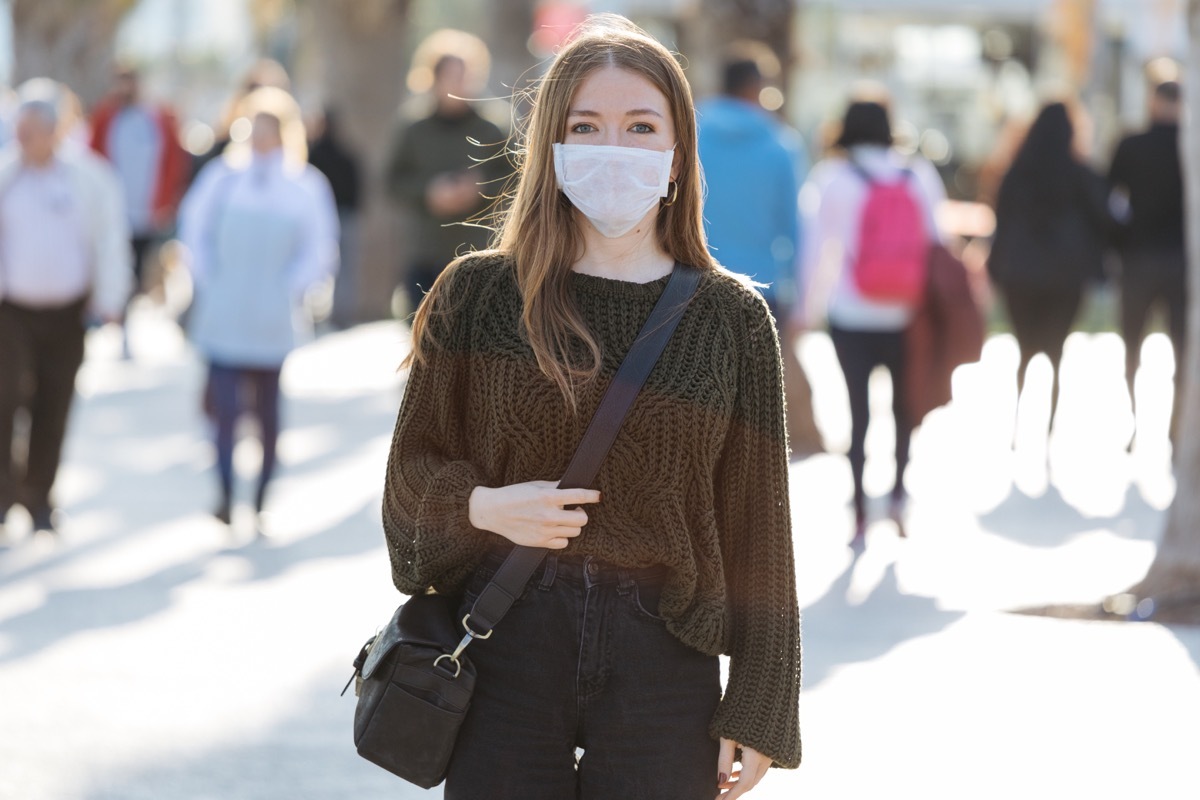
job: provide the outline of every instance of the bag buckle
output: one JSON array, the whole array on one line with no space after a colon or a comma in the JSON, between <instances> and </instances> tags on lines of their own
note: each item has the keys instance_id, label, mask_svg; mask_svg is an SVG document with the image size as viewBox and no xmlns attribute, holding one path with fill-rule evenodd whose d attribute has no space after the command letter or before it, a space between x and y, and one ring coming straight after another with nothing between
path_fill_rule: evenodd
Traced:
<instances>
[{"instance_id":1,"label":"bag buckle","mask_svg":"<svg viewBox=\"0 0 1200 800\"><path fill-rule=\"evenodd\" d=\"M476 633L469 624L470 614L466 614L461 621L465 634L453 652L449 654L441 654L434 662L434 666L438 667L444 658L454 665L454 670L452 678L457 678L461 672L461 663L459 658L468 645L476 639L485 640L491 637L493 630L489 630L485 633ZM449 672L448 668L442 668Z\"/></svg>"}]
</instances>

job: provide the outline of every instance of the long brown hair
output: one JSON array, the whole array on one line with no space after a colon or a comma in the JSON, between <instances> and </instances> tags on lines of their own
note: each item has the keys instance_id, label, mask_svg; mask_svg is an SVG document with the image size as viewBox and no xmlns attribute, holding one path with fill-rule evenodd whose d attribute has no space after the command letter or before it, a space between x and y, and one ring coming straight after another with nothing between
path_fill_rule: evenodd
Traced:
<instances>
[{"instance_id":1,"label":"long brown hair","mask_svg":"<svg viewBox=\"0 0 1200 800\"><path fill-rule=\"evenodd\" d=\"M584 322L569 292L569 271L584 247L579 217L557 187L551 145L565 139L569 106L579 86L595 70L612 66L646 77L666 97L676 130L677 198L671 205L661 205L656 224L657 242L674 260L706 270L717 266L707 250L702 221L703 190L698 157L695 112L690 88L679 63L664 46L622 16L603 14L590 17L577 31L574 39L564 46L534 90L532 106L514 157L517 166L516 189L494 239L495 251L512 259L523 302L523 331L543 372L558 385L570 407L575 408L575 387L597 378L601 361L600 347ZM414 317L411 360L422 361L431 339L428 326L433 307L445 304L437 298L444 281L437 280ZM569 356L572 341L581 342L590 356L580 363Z\"/></svg>"}]
</instances>

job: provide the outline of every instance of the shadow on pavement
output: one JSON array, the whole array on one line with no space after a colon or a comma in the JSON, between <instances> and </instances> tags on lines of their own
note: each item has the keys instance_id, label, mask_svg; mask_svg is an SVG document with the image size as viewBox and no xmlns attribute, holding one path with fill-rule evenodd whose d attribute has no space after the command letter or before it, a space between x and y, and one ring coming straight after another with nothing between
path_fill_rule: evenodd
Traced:
<instances>
[{"instance_id":1,"label":"shadow on pavement","mask_svg":"<svg viewBox=\"0 0 1200 800\"><path fill-rule=\"evenodd\" d=\"M895 561L888 564L880 580L861 603L852 603L849 598L856 570L864 560L860 555L832 584L826 594L803 610L803 632L805 648L803 682L806 690L817 686L839 668L850 664L874 661L908 640L939 632L964 616L964 612L941 610L934 598L904 593L898 585Z\"/></svg>"},{"instance_id":2,"label":"shadow on pavement","mask_svg":"<svg viewBox=\"0 0 1200 800\"><path fill-rule=\"evenodd\" d=\"M356 755L352 742L353 696L340 697L339 672L308 694L295 698L296 713L275 723L268 731L256 732L252 741L239 742L237 733L231 734L229 742L215 749L179 753L177 758L93 781L95 788L80 800L210 800L214 798L235 798L239 800L327 800L331 798L392 798L396 800L435 800L442 797L441 787L426 791L406 783Z\"/></svg>"},{"instance_id":3,"label":"shadow on pavement","mask_svg":"<svg viewBox=\"0 0 1200 800\"><path fill-rule=\"evenodd\" d=\"M1160 531L1155 521L1160 518L1162 512L1146 502L1137 486L1130 484L1126 490L1124 500L1118 513L1107 516L1086 516L1066 501L1058 488L1052 484L1039 496L1031 496L1013 486L1004 500L994 508L978 517L981 529L1027 545L1051 548L1063 545L1081 534L1103 528L1125 538L1147 541L1157 541Z\"/></svg>"},{"instance_id":4,"label":"shadow on pavement","mask_svg":"<svg viewBox=\"0 0 1200 800\"><path fill-rule=\"evenodd\" d=\"M164 568L144 578L121 585L51 590L38 607L4 621L4 631L11 647L0 655L0 664L18 661L72 636L141 621L170 608L176 591L188 584L204 577L214 557L243 558L251 567L252 572L245 581L270 580L310 560L354 557L381 547L383 540L378 519L378 505L373 499L332 526L315 534L284 544L275 545L269 540L258 540L244 547L218 550Z\"/></svg>"}]
</instances>

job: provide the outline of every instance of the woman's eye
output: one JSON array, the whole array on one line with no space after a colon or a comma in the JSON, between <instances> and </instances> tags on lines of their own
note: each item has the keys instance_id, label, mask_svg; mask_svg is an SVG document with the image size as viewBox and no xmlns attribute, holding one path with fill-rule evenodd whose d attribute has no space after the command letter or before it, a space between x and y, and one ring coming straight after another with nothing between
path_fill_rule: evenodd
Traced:
<instances>
[{"instance_id":1,"label":"woman's eye","mask_svg":"<svg viewBox=\"0 0 1200 800\"><path fill-rule=\"evenodd\" d=\"M645 123L637 123L630 129L636 133L653 133L654 131L653 127Z\"/></svg>"},{"instance_id":2,"label":"woman's eye","mask_svg":"<svg viewBox=\"0 0 1200 800\"><path fill-rule=\"evenodd\" d=\"M589 123L578 123L571 128L572 133L588 133L595 132L596 128Z\"/></svg>"}]
</instances>

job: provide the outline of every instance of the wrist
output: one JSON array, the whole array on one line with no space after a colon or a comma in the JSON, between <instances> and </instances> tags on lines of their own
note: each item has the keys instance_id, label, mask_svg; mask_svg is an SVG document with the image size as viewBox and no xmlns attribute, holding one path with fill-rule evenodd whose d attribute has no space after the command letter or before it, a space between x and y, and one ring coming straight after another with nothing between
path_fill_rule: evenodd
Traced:
<instances>
[{"instance_id":1,"label":"wrist","mask_svg":"<svg viewBox=\"0 0 1200 800\"><path fill-rule=\"evenodd\" d=\"M488 487L482 486L476 486L471 492L468 498L468 520L473 527L480 530L487 530L484 524L484 514L483 510L485 506L487 493L491 491Z\"/></svg>"}]
</instances>

